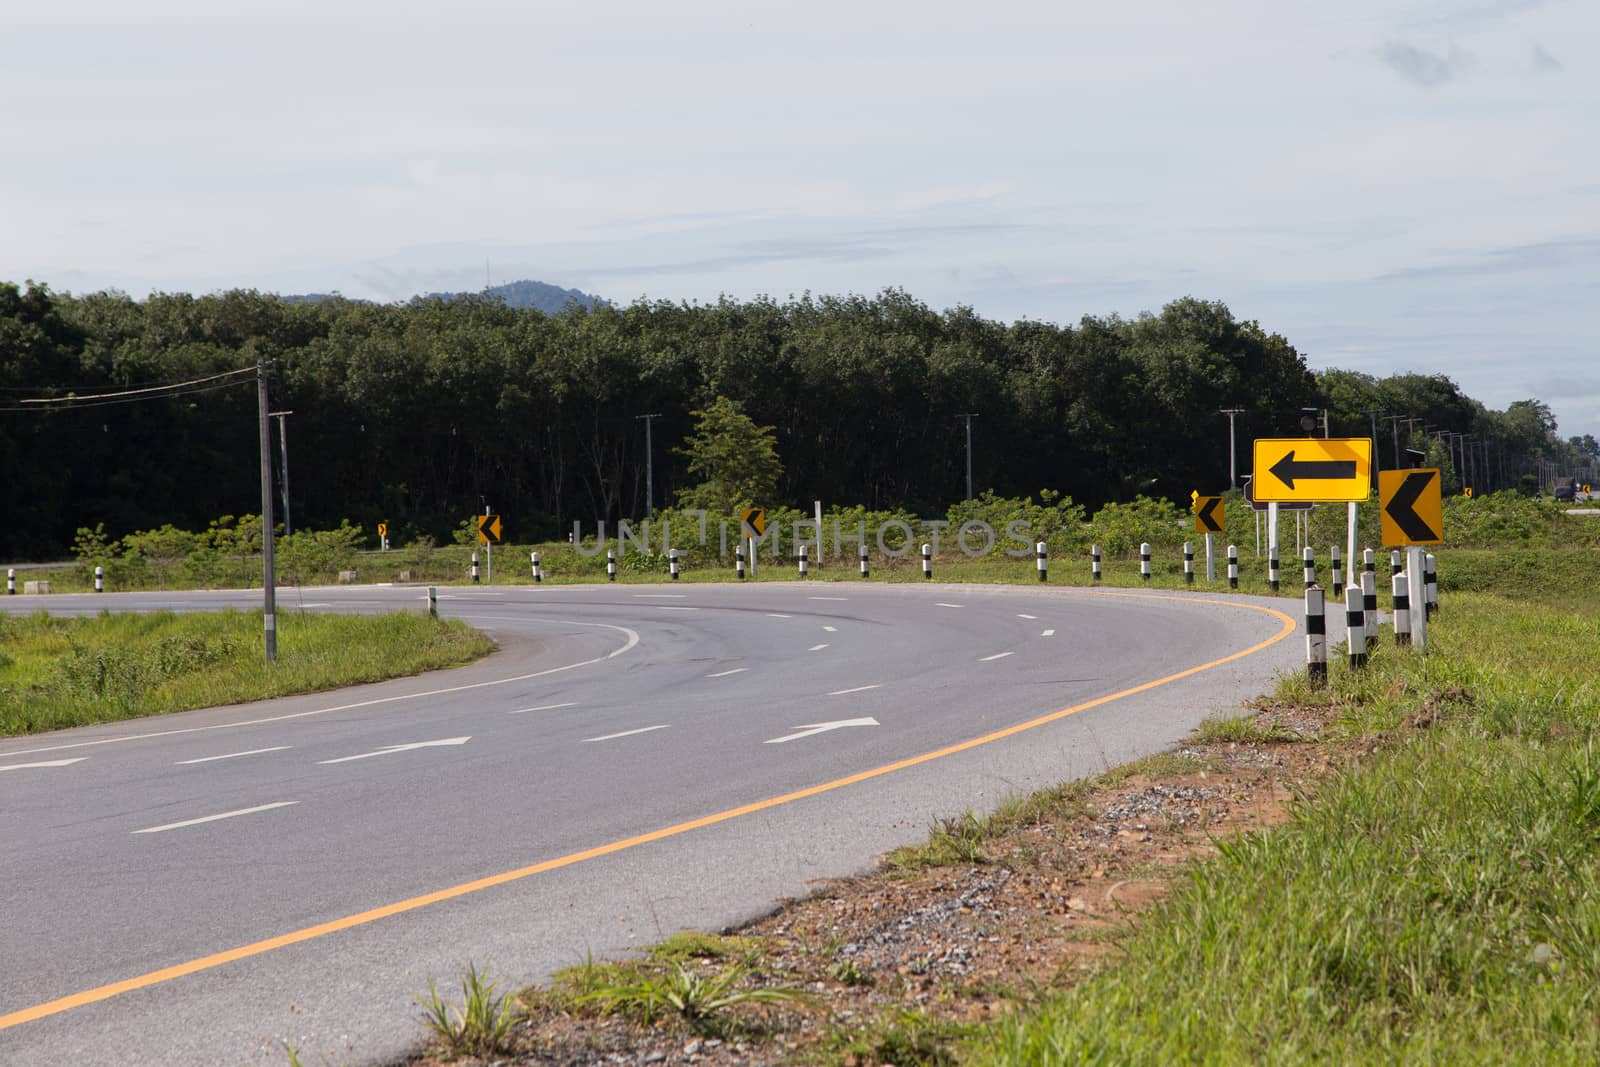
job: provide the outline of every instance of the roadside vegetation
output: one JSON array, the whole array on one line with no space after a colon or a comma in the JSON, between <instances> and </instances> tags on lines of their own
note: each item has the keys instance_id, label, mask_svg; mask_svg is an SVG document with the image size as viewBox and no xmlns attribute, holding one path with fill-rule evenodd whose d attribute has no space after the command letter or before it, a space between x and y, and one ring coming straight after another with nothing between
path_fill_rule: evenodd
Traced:
<instances>
[{"instance_id":1,"label":"roadside vegetation","mask_svg":"<svg viewBox=\"0 0 1600 1067\"><path fill-rule=\"evenodd\" d=\"M262 613L228 611L220 613L105 614L79 618L0 614L0 735L15 735L335 688L464 664L488 654L494 647L486 636L459 622L442 622L420 612L361 617L280 612L278 616L278 662L269 670L262 655Z\"/></svg>"}]
</instances>

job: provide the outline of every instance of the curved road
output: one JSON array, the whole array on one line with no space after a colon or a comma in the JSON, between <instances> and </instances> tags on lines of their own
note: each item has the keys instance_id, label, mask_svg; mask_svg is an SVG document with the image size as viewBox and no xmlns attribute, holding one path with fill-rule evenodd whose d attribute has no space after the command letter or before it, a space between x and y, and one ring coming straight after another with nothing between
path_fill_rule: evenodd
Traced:
<instances>
[{"instance_id":1,"label":"curved road","mask_svg":"<svg viewBox=\"0 0 1600 1067\"><path fill-rule=\"evenodd\" d=\"M858 872L884 850L923 838L932 818L1080 776L1168 746L1207 716L1259 694L1301 659L1289 601L1139 591L813 582L751 585L611 585L441 590L440 611L491 632L502 651L471 668L340 691L0 741L0 1063L286 1063L285 1042L306 1062L383 1062L421 1035L413 996L434 979L449 993L469 961L517 984L687 928L721 928L807 891L807 880ZM259 606L259 592L3 598L0 609L81 612ZM293 611L423 610L416 587L284 590L279 627L293 627Z\"/></svg>"}]
</instances>

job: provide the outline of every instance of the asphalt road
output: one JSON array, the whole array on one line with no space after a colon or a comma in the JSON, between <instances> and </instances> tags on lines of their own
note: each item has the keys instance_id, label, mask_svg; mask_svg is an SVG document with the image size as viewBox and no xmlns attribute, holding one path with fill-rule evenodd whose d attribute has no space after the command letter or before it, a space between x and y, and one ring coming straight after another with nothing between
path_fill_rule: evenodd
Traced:
<instances>
[{"instance_id":1,"label":"asphalt road","mask_svg":"<svg viewBox=\"0 0 1600 1067\"><path fill-rule=\"evenodd\" d=\"M749 585L579 586L441 590L440 611L491 632L502 651L470 668L342 691L0 741L0 1064L286 1064L286 1042L309 1064L384 1062L421 1037L415 995L433 979L450 992L470 961L517 984L687 928L722 928L806 891L809 880L858 872L888 848L922 839L933 818L1096 771L1169 745L1206 717L1260 693L1302 657L1288 601L1133 591L798 583ZM69 612L259 606L259 592L5 597L0 609ZM293 627L293 612L423 610L416 587L282 591L279 627Z\"/></svg>"}]
</instances>

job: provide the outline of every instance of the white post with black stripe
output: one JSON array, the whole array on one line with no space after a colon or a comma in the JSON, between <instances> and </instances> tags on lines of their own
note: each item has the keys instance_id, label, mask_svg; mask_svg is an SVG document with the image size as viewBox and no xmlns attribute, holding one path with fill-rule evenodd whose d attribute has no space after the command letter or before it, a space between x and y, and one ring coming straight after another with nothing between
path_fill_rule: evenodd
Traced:
<instances>
[{"instance_id":1,"label":"white post with black stripe","mask_svg":"<svg viewBox=\"0 0 1600 1067\"><path fill-rule=\"evenodd\" d=\"M1331 548L1331 564L1333 597L1337 603L1343 597L1344 581L1344 575L1341 552L1339 544L1333 544Z\"/></svg>"},{"instance_id":2,"label":"white post with black stripe","mask_svg":"<svg viewBox=\"0 0 1600 1067\"><path fill-rule=\"evenodd\" d=\"M738 579L742 581L746 578L746 567L744 545L742 538L736 548L736 571Z\"/></svg>"},{"instance_id":3,"label":"white post with black stripe","mask_svg":"<svg viewBox=\"0 0 1600 1067\"><path fill-rule=\"evenodd\" d=\"M1411 645L1412 633L1408 576L1401 570L1392 574L1392 610L1394 639L1397 646Z\"/></svg>"},{"instance_id":4,"label":"white post with black stripe","mask_svg":"<svg viewBox=\"0 0 1600 1067\"><path fill-rule=\"evenodd\" d=\"M535 583L541 583L543 579L543 575L541 563L541 553L534 551L530 553L530 559L532 578Z\"/></svg>"},{"instance_id":5,"label":"white post with black stripe","mask_svg":"<svg viewBox=\"0 0 1600 1067\"><path fill-rule=\"evenodd\" d=\"M1321 588L1313 584L1305 589L1306 651L1308 680L1314 689L1326 685L1328 674L1328 649L1326 627L1325 594Z\"/></svg>"},{"instance_id":6,"label":"white post with black stripe","mask_svg":"<svg viewBox=\"0 0 1600 1067\"><path fill-rule=\"evenodd\" d=\"M479 574L479 557L475 550L471 555L471 566L470 570L471 576L472 583L478 583L480 579Z\"/></svg>"},{"instance_id":7,"label":"white post with black stripe","mask_svg":"<svg viewBox=\"0 0 1600 1067\"><path fill-rule=\"evenodd\" d=\"M1347 588L1345 602L1347 649L1349 664L1352 669L1365 668L1367 661L1366 634L1362 592L1359 586L1352 585Z\"/></svg>"},{"instance_id":8,"label":"white post with black stripe","mask_svg":"<svg viewBox=\"0 0 1600 1067\"><path fill-rule=\"evenodd\" d=\"M607 567L608 581L614 582L616 579L617 569L616 554L614 549L607 549Z\"/></svg>"},{"instance_id":9,"label":"white post with black stripe","mask_svg":"<svg viewBox=\"0 0 1600 1067\"><path fill-rule=\"evenodd\" d=\"M1360 589L1363 601L1365 632L1369 645L1376 640L1378 624L1378 603L1375 571L1364 570L1361 575Z\"/></svg>"},{"instance_id":10,"label":"white post with black stripe","mask_svg":"<svg viewBox=\"0 0 1600 1067\"><path fill-rule=\"evenodd\" d=\"M1390 556L1391 572L1391 578L1395 575L1400 573L1404 568L1401 551L1398 549L1391 549Z\"/></svg>"},{"instance_id":11,"label":"white post with black stripe","mask_svg":"<svg viewBox=\"0 0 1600 1067\"><path fill-rule=\"evenodd\" d=\"M1426 613L1430 615L1439 611L1438 587L1435 555L1431 552L1424 555L1424 572Z\"/></svg>"},{"instance_id":12,"label":"white post with black stripe","mask_svg":"<svg viewBox=\"0 0 1600 1067\"><path fill-rule=\"evenodd\" d=\"M675 581L679 580L681 566L679 550L671 548L668 552L669 573L671 580Z\"/></svg>"},{"instance_id":13,"label":"white post with black stripe","mask_svg":"<svg viewBox=\"0 0 1600 1067\"><path fill-rule=\"evenodd\" d=\"M1280 588L1280 572L1279 559L1276 546L1272 546L1269 550L1268 567L1268 581L1269 589L1276 594Z\"/></svg>"},{"instance_id":14,"label":"white post with black stripe","mask_svg":"<svg viewBox=\"0 0 1600 1067\"><path fill-rule=\"evenodd\" d=\"M431 617L436 619L438 616L438 597L436 587L430 586L427 589L427 596L428 610Z\"/></svg>"},{"instance_id":15,"label":"white post with black stripe","mask_svg":"<svg viewBox=\"0 0 1600 1067\"><path fill-rule=\"evenodd\" d=\"M931 580L932 576L932 560L931 545L928 543L923 543L921 547L922 570L925 580Z\"/></svg>"},{"instance_id":16,"label":"white post with black stripe","mask_svg":"<svg viewBox=\"0 0 1600 1067\"><path fill-rule=\"evenodd\" d=\"M1151 563L1151 544L1143 541L1140 546L1140 571L1142 580L1146 583L1150 582L1152 576Z\"/></svg>"},{"instance_id":17,"label":"white post with black stripe","mask_svg":"<svg viewBox=\"0 0 1600 1067\"><path fill-rule=\"evenodd\" d=\"M1092 583L1097 584L1102 580L1102 553L1100 544L1093 544L1091 547L1091 575Z\"/></svg>"},{"instance_id":18,"label":"white post with black stripe","mask_svg":"<svg viewBox=\"0 0 1600 1067\"><path fill-rule=\"evenodd\" d=\"M860 577L864 579L869 578L869 558L867 545L863 544L859 546L859 567Z\"/></svg>"},{"instance_id":19,"label":"white post with black stripe","mask_svg":"<svg viewBox=\"0 0 1600 1067\"><path fill-rule=\"evenodd\" d=\"M1039 582L1047 582L1048 560L1048 547L1046 541L1040 541L1035 544L1036 567Z\"/></svg>"},{"instance_id":20,"label":"white post with black stripe","mask_svg":"<svg viewBox=\"0 0 1600 1067\"><path fill-rule=\"evenodd\" d=\"M803 543L799 545L798 554L798 574L801 579L807 578L808 574L808 545Z\"/></svg>"},{"instance_id":21,"label":"white post with black stripe","mask_svg":"<svg viewBox=\"0 0 1600 1067\"><path fill-rule=\"evenodd\" d=\"M1185 581L1186 585L1193 585L1195 580L1194 567L1194 547L1192 542L1184 542L1183 547L1183 562Z\"/></svg>"},{"instance_id":22,"label":"white post with black stripe","mask_svg":"<svg viewBox=\"0 0 1600 1067\"><path fill-rule=\"evenodd\" d=\"M8 568L7 575L7 595L15 595L16 591L16 572L15 568Z\"/></svg>"},{"instance_id":23,"label":"white post with black stripe","mask_svg":"<svg viewBox=\"0 0 1600 1067\"><path fill-rule=\"evenodd\" d=\"M1411 615L1412 645L1419 651L1426 653L1427 643L1428 613L1426 609L1425 551L1419 546L1410 546L1406 551L1408 583L1414 605Z\"/></svg>"},{"instance_id":24,"label":"white post with black stripe","mask_svg":"<svg viewBox=\"0 0 1600 1067\"><path fill-rule=\"evenodd\" d=\"M1237 546L1230 543L1227 547L1227 563L1228 585L1230 589L1237 589L1239 580L1239 559Z\"/></svg>"},{"instance_id":25,"label":"white post with black stripe","mask_svg":"<svg viewBox=\"0 0 1600 1067\"><path fill-rule=\"evenodd\" d=\"M97 565L94 569L94 591L97 593L103 593L104 589L103 574L103 566Z\"/></svg>"},{"instance_id":26,"label":"white post with black stripe","mask_svg":"<svg viewBox=\"0 0 1600 1067\"><path fill-rule=\"evenodd\" d=\"M1304 589L1309 589L1316 585L1316 572L1313 548L1308 545L1302 549Z\"/></svg>"}]
</instances>

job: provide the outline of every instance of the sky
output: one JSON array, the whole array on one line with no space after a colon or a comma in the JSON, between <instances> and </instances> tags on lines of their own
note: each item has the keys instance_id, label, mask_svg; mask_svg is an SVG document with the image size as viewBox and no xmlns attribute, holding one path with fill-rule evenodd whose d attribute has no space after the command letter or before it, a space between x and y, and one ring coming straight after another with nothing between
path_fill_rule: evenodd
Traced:
<instances>
[{"instance_id":1,"label":"sky","mask_svg":"<svg viewBox=\"0 0 1600 1067\"><path fill-rule=\"evenodd\" d=\"M45 282L54 290L335 292L385 302L530 278L623 302L905 291L937 309L966 304L988 319L1074 323L1083 315L1132 317L1186 295L1217 301L1289 339L1315 369L1446 374L1491 409L1532 397L1550 405L1563 436L1600 432L1600 6L1590 0L1224 0L729 3L296 0L0 0L0 280Z\"/></svg>"}]
</instances>

